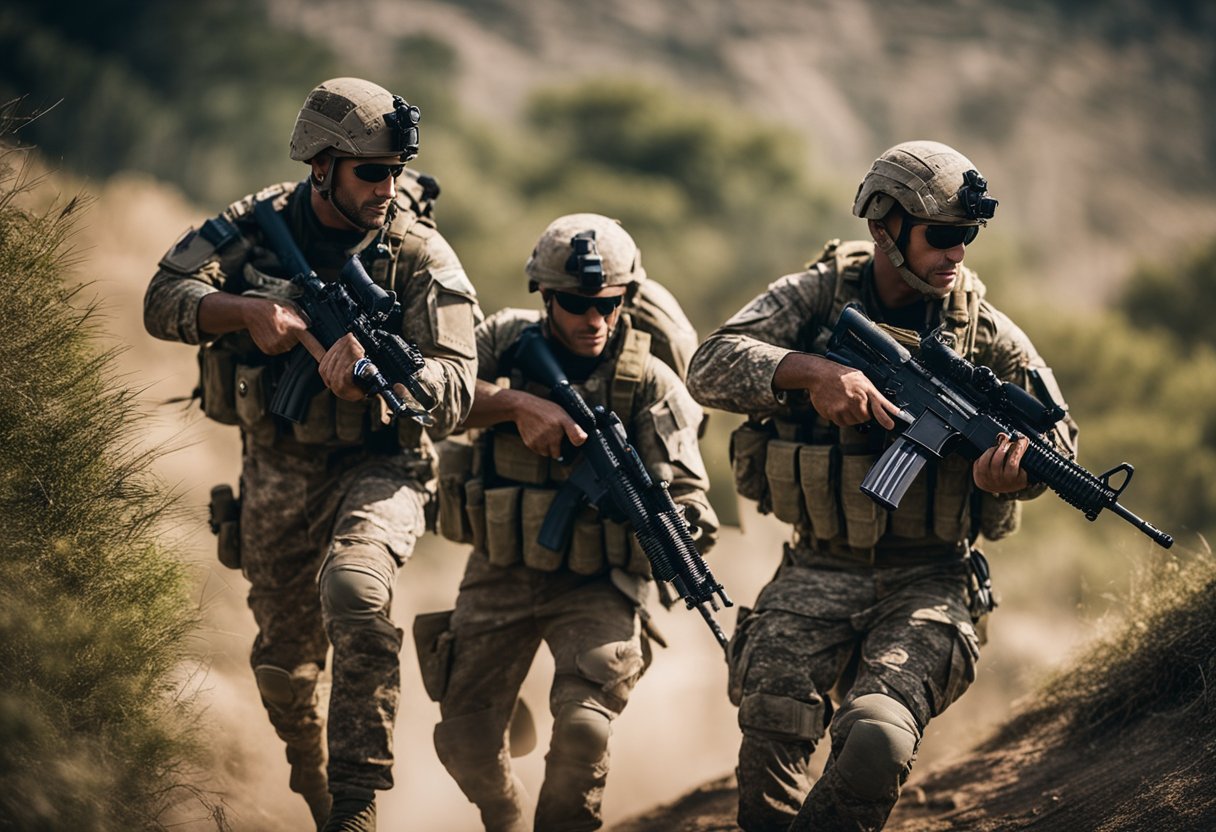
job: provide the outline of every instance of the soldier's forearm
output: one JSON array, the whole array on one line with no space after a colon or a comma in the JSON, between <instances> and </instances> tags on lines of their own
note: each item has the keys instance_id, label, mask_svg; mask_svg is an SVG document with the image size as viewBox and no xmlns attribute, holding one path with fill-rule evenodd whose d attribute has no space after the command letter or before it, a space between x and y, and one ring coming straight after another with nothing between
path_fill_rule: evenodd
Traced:
<instances>
[{"instance_id":1,"label":"soldier's forearm","mask_svg":"<svg viewBox=\"0 0 1216 832\"><path fill-rule=\"evenodd\" d=\"M516 422L526 405L526 399L530 394L520 391L503 388L479 378L476 383L472 407L464 423L465 428L483 428L507 422Z\"/></svg>"},{"instance_id":2,"label":"soldier's forearm","mask_svg":"<svg viewBox=\"0 0 1216 832\"><path fill-rule=\"evenodd\" d=\"M201 334L215 336L248 328L247 313L250 305L261 301L224 292L213 292L200 299L197 312L198 328Z\"/></svg>"}]
</instances>

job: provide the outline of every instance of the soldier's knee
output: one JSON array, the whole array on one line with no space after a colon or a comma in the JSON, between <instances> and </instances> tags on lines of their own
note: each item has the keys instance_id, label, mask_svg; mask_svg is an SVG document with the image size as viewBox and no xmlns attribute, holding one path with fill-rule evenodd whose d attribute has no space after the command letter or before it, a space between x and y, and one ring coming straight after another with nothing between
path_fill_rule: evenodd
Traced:
<instances>
[{"instance_id":1,"label":"soldier's knee","mask_svg":"<svg viewBox=\"0 0 1216 832\"><path fill-rule=\"evenodd\" d=\"M391 602L391 589L382 578L359 569L338 566L325 571L322 577L320 589L322 609L327 619L334 620L368 619L379 615L387 610Z\"/></svg>"},{"instance_id":2,"label":"soldier's knee","mask_svg":"<svg viewBox=\"0 0 1216 832\"><path fill-rule=\"evenodd\" d=\"M838 748L835 764L838 773L847 786L864 800L895 800L911 767L921 735L921 730L910 711L896 700L883 694L865 694L846 705L838 717L834 729L834 745Z\"/></svg>"},{"instance_id":3,"label":"soldier's knee","mask_svg":"<svg viewBox=\"0 0 1216 832\"><path fill-rule=\"evenodd\" d=\"M787 696L761 692L753 692L744 695L740 702L738 717L739 726L744 734L786 741L816 743L824 734L824 702L820 699L802 700Z\"/></svg>"},{"instance_id":4,"label":"soldier's knee","mask_svg":"<svg viewBox=\"0 0 1216 832\"><path fill-rule=\"evenodd\" d=\"M611 734L611 717L602 711L574 703L567 703L560 708L555 718L551 746L551 752L563 758L592 763L598 762L606 755Z\"/></svg>"},{"instance_id":5,"label":"soldier's knee","mask_svg":"<svg viewBox=\"0 0 1216 832\"><path fill-rule=\"evenodd\" d=\"M317 700L316 688L321 669L315 663L308 663L290 670L275 665L261 664L254 667L255 681L264 704L269 710L280 713L286 712L301 706L313 706Z\"/></svg>"}]
</instances>

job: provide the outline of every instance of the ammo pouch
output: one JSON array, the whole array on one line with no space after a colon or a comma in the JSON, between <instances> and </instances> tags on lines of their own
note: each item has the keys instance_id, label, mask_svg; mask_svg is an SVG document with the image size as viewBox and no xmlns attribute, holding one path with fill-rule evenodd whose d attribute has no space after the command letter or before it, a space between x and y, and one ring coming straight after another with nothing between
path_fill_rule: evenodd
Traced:
<instances>
[{"instance_id":1,"label":"ammo pouch","mask_svg":"<svg viewBox=\"0 0 1216 832\"><path fill-rule=\"evenodd\" d=\"M475 551L484 554L492 565L507 567L520 564L544 572L553 572L564 566L576 574L597 575L614 566L632 574L650 576L649 560L627 525L602 518L594 508L583 505L573 520L568 550L564 552L553 550L541 545L537 539L558 490L512 484L486 489L479 478L466 483L466 511Z\"/></svg>"},{"instance_id":2,"label":"ammo pouch","mask_svg":"<svg viewBox=\"0 0 1216 832\"><path fill-rule=\"evenodd\" d=\"M758 422L748 419L730 433L729 454L737 493L746 499L757 501L760 513L771 512L768 484L765 474L767 444L775 435L771 423Z\"/></svg>"},{"instance_id":3,"label":"ammo pouch","mask_svg":"<svg viewBox=\"0 0 1216 832\"><path fill-rule=\"evenodd\" d=\"M238 424L235 393L236 384L235 370L238 359L236 338L222 337L200 347L199 356L201 406L206 416L220 423L230 425Z\"/></svg>"},{"instance_id":4,"label":"ammo pouch","mask_svg":"<svg viewBox=\"0 0 1216 832\"><path fill-rule=\"evenodd\" d=\"M223 484L212 487L209 508L209 522L212 533L217 536L217 556L221 564L230 569L241 569L239 524L241 503L239 498L235 497L231 486Z\"/></svg>"},{"instance_id":5,"label":"ammo pouch","mask_svg":"<svg viewBox=\"0 0 1216 832\"><path fill-rule=\"evenodd\" d=\"M450 672L454 642L454 636L450 627L453 610L429 613L416 616L413 625L413 635L421 674L425 690L432 701L440 702L445 694Z\"/></svg>"},{"instance_id":6,"label":"ammo pouch","mask_svg":"<svg viewBox=\"0 0 1216 832\"><path fill-rule=\"evenodd\" d=\"M1022 506L1017 499L1000 499L992 495L977 491L979 529L984 538L991 541L1000 540L1016 532L1020 525Z\"/></svg>"},{"instance_id":7,"label":"ammo pouch","mask_svg":"<svg viewBox=\"0 0 1216 832\"><path fill-rule=\"evenodd\" d=\"M471 481L475 451L474 445L450 439L436 444L438 459L438 490L439 530L443 537L455 543L470 543L474 541L474 534L466 507L468 498L465 485Z\"/></svg>"}]
</instances>

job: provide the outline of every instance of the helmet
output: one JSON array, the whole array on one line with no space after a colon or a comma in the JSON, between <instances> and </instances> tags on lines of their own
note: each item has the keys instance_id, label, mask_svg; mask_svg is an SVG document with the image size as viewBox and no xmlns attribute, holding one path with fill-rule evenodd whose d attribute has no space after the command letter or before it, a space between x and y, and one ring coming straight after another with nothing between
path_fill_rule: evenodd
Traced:
<instances>
[{"instance_id":1,"label":"helmet","mask_svg":"<svg viewBox=\"0 0 1216 832\"><path fill-rule=\"evenodd\" d=\"M321 83L309 93L297 117L290 144L290 159L307 162L324 151L335 157L376 157L397 155L402 163L415 158L418 152L420 109L372 82L355 78L338 78Z\"/></svg>"},{"instance_id":2,"label":"helmet","mask_svg":"<svg viewBox=\"0 0 1216 832\"><path fill-rule=\"evenodd\" d=\"M632 238L616 220L597 214L581 213L563 216L552 222L542 234L525 266L525 271L529 278L529 291L536 291L541 288L598 292L605 286L638 284L645 280L646 274L640 263L640 252Z\"/></svg>"},{"instance_id":3,"label":"helmet","mask_svg":"<svg viewBox=\"0 0 1216 832\"><path fill-rule=\"evenodd\" d=\"M970 160L949 146L934 141L911 141L896 145L879 156L859 186L853 208L854 215L868 219L883 219L897 202L912 216L939 224L985 224L995 211L998 201L986 196L987 184Z\"/></svg>"},{"instance_id":4,"label":"helmet","mask_svg":"<svg viewBox=\"0 0 1216 832\"><path fill-rule=\"evenodd\" d=\"M889 148L876 159L858 187L853 207L853 215L870 220L882 220L898 203L909 216L936 224L963 225L984 225L994 214L999 201L987 195L987 183L969 159L945 144L921 140L901 143ZM876 235L876 242L891 260L905 281L924 294L941 294L905 266L904 248L911 225L904 222L899 240L893 242L889 235Z\"/></svg>"}]
</instances>

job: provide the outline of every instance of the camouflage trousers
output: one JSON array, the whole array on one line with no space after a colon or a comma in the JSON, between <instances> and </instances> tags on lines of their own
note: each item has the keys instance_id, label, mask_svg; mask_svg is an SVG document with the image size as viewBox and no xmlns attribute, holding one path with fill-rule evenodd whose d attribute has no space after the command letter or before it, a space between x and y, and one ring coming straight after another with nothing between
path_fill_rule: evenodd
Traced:
<instances>
[{"instance_id":1,"label":"camouflage trousers","mask_svg":"<svg viewBox=\"0 0 1216 832\"><path fill-rule=\"evenodd\" d=\"M925 725L957 699L974 679L979 644L968 612L969 566L962 560L939 565L875 568L784 566L759 595L755 610L741 616L730 646L730 696L738 706L742 739L738 761L739 825L745 830L874 830L882 828L907 776ZM824 774L810 791L809 760L817 744L830 726L833 750ZM838 764L846 741L859 723L867 723L850 747L846 772ZM830 691L840 697L839 709L834 709Z\"/></svg>"},{"instance_id":2,"label":"camouflage trousers","mask_svg":"<svg viewBox=\"0 0 1216 832\"><path fill-rule=\"evenodd\" d=\"M399 652L403 633L389 619L395 577L425 530L429 464L413 455L371 455L360 451L318 452L313 458L288 455L255 446L246 450L242 475L241 543L242 571L251 584L248 600L259 630L250 657L265 706L293 766L292 789L309 796L296 777L310 768L324 785L326 715L320 712L317 683L325 668L328 648L333 645L332 688L328 711L328 790L392 788L392 740L400 687Z\"/></svg>"},{"instance_id":3,"label":"camouflage trousers","mask_svg":"<svg viewBox=\"0 0 1216 832\"><path fill-rule=\"evenodd\" d=\"M451 658L441 705L442 721L435 727L435 745L440 758L469 800L478 806L486 830L518 832L531 828L525 819L525 794L511 767L507 733L517 693L543 640L554 656L555 672L548 702L555 721L546 763L545 779L537 802L534 829L555 832L598 829L601 825L601 804L609 766L608 742L612 722L625 708L629 695L651 659L649 645L641 629L636 603L617 588L607 574L590 578L566 571L542 572L523 566L501 567L490 565L483 555L470 556L451 621Z\"/></svg>"}]
</instances>

